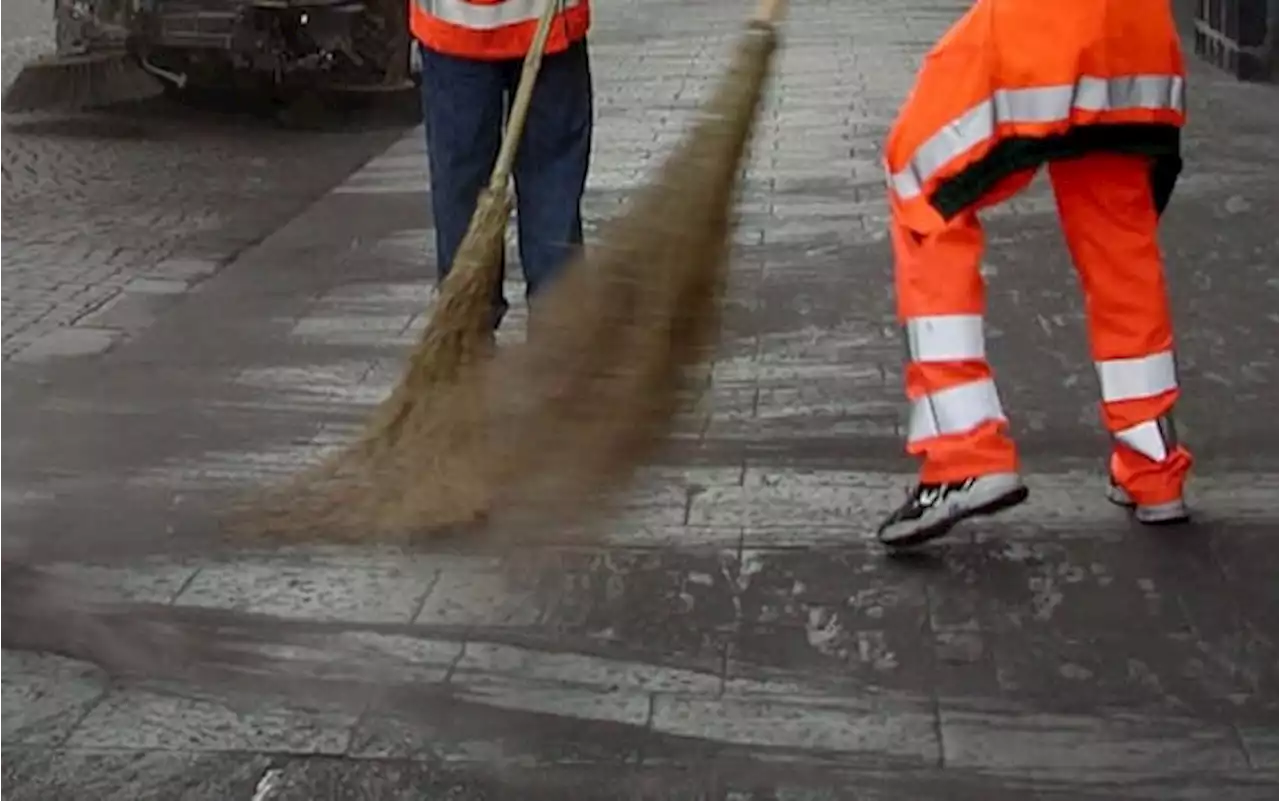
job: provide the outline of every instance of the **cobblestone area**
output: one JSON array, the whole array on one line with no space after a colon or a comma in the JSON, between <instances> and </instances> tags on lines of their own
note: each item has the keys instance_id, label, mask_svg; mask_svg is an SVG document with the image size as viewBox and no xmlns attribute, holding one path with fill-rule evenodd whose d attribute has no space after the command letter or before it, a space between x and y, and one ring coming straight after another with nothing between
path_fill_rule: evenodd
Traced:
<instances>
[{"instance_id":1,"label":"cobblestone area","mask_svg":"<svg viewBox=\"0 0 1280 801\"><path fill-rule=\"evenodd\" d=\"M307 134L277 130L266 123L239 117L181 111L158 104L95 116L6 119L3 146L3 351L6 360L29 348L27 358L43 358L46 353L94 351L105 347L150 317L144 315L124 326L120 313L112 324L88 319L94 312L129 299L128 307L154 306L158 295L172 296L212 273L248 245L260 240L393 139L394 132ZM107 333L68 332L67 326L110 329Z\"/></svg>"},{"instance_id":2,"label":"cobblestone area","mask_svg":"<svg viewBox=\"0 0 1280 801\"><path fill-rule=\"evenodd\" d=\"M136 307L159 295L179 294L181 287L153 281L188 283L211 274L248 243L259 240L386 143L386 136L316 138L272 131L267 125L187 113L154 104L114 114L74 118L31 115L6 119L3 152L3 359L39 342L29 354L98 352L116 342L122 332L114 330L65 331L96 310L123 299L122 290L146 296L129 302ZM52 3L47 0L21 0L6 7L2 49L5 88L25 62L54 50ZM323 167L300 168L312 157Z\"/></svg>"},{"instance_id":3,"label":"cobblestone area","mask_svg":"<svg viewBox=\"0 0 1280 801\"><path fill-rule=\"evenodd\" d=\"M1099 431L1077 288L1043 187L989 217L991 350L1027 463L1030 503L912 560L886 559L867 534L900 497L911 467L901 458L900 345L892 311L878 146L922 50L963 8L958 0L795 3L784 56L747 173L726 332L707 404L664 463L653 467L598 541L544 542L488 554L454 542L418 552L310 548L228 553L208 537L210 509L229 495L294 472L349 435L395 380L424 317L426 224L421 131L413 132L124 344L97 358L17 364L4 457L10 534L75 586L130 600L114 631L202 632L260 657L251 671L226 663L166 663L171 636L149 642L148 682L111 681L85 662L5 651L4 792L13 799L168 798L714 799L721 801L876 799L1271 799L1276 771L1276 456L1256 443L1275 441L1276 94L1194 67L1188 177L1170 209L1165 234L1187 396L1181 420L1199 456L1192 527L1159 534L1138 530L1102 500L1105 439ZM717 0L601 0L594 46L600 127L587 204L594 232L678 139L722 66L745 10ZM500 336L522 336L519 309Z\"/></svg>"}]
</instances>

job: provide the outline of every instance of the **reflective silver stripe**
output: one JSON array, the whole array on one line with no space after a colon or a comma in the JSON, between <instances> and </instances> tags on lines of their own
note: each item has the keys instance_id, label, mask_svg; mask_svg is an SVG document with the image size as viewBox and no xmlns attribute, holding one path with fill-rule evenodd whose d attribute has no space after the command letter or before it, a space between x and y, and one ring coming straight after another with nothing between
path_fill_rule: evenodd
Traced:
<instances>
[{"instance_id":1,"label":"reflective silver stripe","mask_svg":"<svg viewBox=\"0 0 1280 801\"><path fill-rule=\"evenodd\" d=\"M480 30L487 30L538 19L547 0L502 0L496 3L481 4L464 0L416 0L420 8L431 16L446 22L468 28ZM558 0L562 10L579 6L584 0Z\"/></svg>"},{"instance_id":2,"label":"reflective silver stripe","mask_svg":"<svg viewBox=\"0 0 1280 801\"><path fill-rule=\"evenodd\" d=\"M1097 362L1096 366L1104 402L1115 402L1150 397L1177 388L1176 364L1172 351L1164 351L1150 356Z\"/></svg>"},{"instance_id":3,"label":"reflective silver stripe","mask_svg":"<svg viewBox=\"0 0 1280 801\"><path fill-rule=\"evenodd\" d=\"M1161 428L1156 421L1147 421L1115 433L1113 437L1129 447L1156 462L1161 462L1168 458L1171 452L1171 443L1167 443L1162 433Z\"/></svg>"},{"instance_id":4,"label":"reflective silver stripe","mask_svg":"<svg viewBox=\"0 0 1280 801\"><path fill-rule=\"evenodd\" d=\"M1155 421L1148 421L1114 433L1114 437L1129 447L1156 462L1161 462L1168 458L1169 452L1158 425Z\"/></svg>"},{"instance_id":5,"label":"reflective silver stripe","mask_svg":"<svg viewBox=\"0 0 1280 801\"><path fill-rule=\"evenodd\" d=\"M906 166L890 176L890 183L895 193L903 200L909 200L921 194L923 185L950 161L992 137L998 125L1012 123L1049 123L1069 120L1072 111L1115 111L1135 109L1156 109L1182 111L1185 105L1185 80L1177 75L1135 75L1108 79L1088 76L1080 78L1075 84L1024 89L997 90L988 98L943 127L913 153Z\"/></svg>"},{"instance_id":6,"label":"reflective silver stripe","mask_svg":"<svg viewBox=\"0 0 1280 801\"><path fill-rule=\"evenodd\" d=\"M983 329L983 318L979 315L937 315L910 318L905 325L910 359L917 362L940 362L985 359L985 347Z\"/></svg>"},{"instance_id":7,"label":"reflective silver stripe","mask_svg":"<svg viewBox=\"0 0 1280 801\"><path fill-rule=\"evenodd\" d=\"M1159 462L1166 460L1178 448L1178 438L1173 414L1167 413L1151 421L1146 421L1114 433L1114 438L1154 461Z\"/></svg>"},{"instance_id":8,"label":"reflective silver stripe","mask_svg":"<svg viewBox=\"0 0 1280 801\"><path fill-rule=\"evenodd\" d=\"M987 379L956 386L919 398L913 403L908 428L908 441L915 442L942 435L962 433L971 430L987 420L1006 420L994 381Z\"/></svg>"}]
</instances>

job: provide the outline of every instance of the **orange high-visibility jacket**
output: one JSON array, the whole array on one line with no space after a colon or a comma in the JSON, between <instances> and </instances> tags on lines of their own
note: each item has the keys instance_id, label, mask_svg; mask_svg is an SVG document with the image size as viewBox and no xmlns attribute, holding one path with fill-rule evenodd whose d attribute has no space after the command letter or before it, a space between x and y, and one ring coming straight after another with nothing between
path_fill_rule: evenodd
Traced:
<instances>
[{"instance_id":1,"label":"orange high-visibility jacket","mask_svg":"<svg viewBox=\"0 0 1280 801\"><path fill-rule=\"evenodd\" d=\"M410 28L415 38L432 50L455 56L484 60L523 58L532 42L544 0L409 0ZM587 34L590 24L590 0L557 0L560 8L550 30L545 52L551 54L563 51Z\"/></svg>"},{"instance_id":2,"label":"orange high-visibility jacket","mask_svg":"<svg viewBox=\"0 0 1280 801\"><path fill-rule=\"evenodd\" d=\"M1185 120L1185 74L1180 42L1168 0L978 0L926 56L915 85L889 135L885 152L890 200L898 219L914 230L926 234L975 203L1011 175L1054 159L1095 151L1138 153L1154 156L1153 188L1162 209L1181 169L1179 131Z\"/></svg>"}]
</instances>

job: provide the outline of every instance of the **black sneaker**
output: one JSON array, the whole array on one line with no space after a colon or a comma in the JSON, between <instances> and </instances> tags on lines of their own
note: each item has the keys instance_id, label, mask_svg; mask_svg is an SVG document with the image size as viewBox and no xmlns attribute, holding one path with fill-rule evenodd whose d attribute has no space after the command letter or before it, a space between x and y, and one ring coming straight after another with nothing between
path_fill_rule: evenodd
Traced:
<instances>
[{"instance_id":1,"label":"black sneaker","mask_svg":"<svg viewBox=\"0 0 1280 801\"><path fill-rule=\"evenodd\" d=\"M1028 490L1017 473L994 473L945 484L919 484L910 494L908 500L882 523L876 535L881 543L891 547L907 547L920 544L947 534L957 523L970 517L992 514L1023 502L1028 496Z\"/></svg>"}]
</instances>

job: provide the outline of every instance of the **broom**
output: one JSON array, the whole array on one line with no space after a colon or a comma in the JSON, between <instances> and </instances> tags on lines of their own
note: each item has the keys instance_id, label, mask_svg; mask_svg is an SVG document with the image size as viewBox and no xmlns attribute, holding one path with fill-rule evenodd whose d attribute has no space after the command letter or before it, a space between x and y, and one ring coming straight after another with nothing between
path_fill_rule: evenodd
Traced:
<instances>
[{"instance_id":1,"label":"broom","mask_svg":"<svg viewBox=\"0 0 1280 801\"><path fill-rule=\"evenodd\" d=\"M589 255L580 255L541 297L537 336L482 361L496 243L476 240L443 284L436 312L402 382L367 439L339 456L322 482L308 484L306 495L284 493L283 502L254 520L255 530L295 539L398 540L486 519L493 533L518 531L527 537L536 525L562 527L588 520L653 455L702 384L694 369L707 363L718 327L719 304L727 272L734 191L776 46L775 24L783 9L783 0L761 0L727 74L704 107L701 120L622 215L610 223ZM483 203L472 225L472 234L506 217L486 217Z\"/></svg>"},{"instance_id":2,"label":"broom","mask_svg":"<svg viewBox=\"0 0 1280 801\"><path fill-rule=\"evenodd\" d=\"M139 101L161 94L164 86L143 68L140 61L127 50L128 30L123 26L101 19L92 7L66 0L56 0L54 6L57 46L56 52L38 57L24 64L5 90L0 107L6 113L45 112L75 112L121 103Z\"/></svg>"},{"instance_id":3,"label":"broom","mask_svg":"<svg viewBox=\"0 0 1280 801\"><path fill-rule=\"evenodd\" d=\"M368 515L365 506L386 504L385 496L400 491L387 483L406 427L441 416L442 389L452 386L476 387L460 378L493 351L491 307L494 285L499 281L512 205L508 185L558 1L546 0L524 62L496 161L450 269L438 290L434 311L411 357L407 370L356 443L269 496L265 502L249 502L257 513L248 528L285 529L345 521L355 522ZM442 476L466 472L452 456L470 451L478 419L443 432L430 452L419 455ZM475 483L463 481L453 494L451 522L465 525L483 518L485 502L474 493ZM466 400L449 400L477 413L481 399L472 390Z\"/></svg>"},{"instance_id":4,"label":"broom","mask_svg":"<svg viewBox=\"0 0 1280 801\"><path fill-rule=\"evenodd\" d=\"M785 9L784 0L762 0L738 44L729 70L703 108L700 121L623 214L601 233L602 244L567 272L545 302L536 340L486 366L493 442L485 476L491 491L493 535L513 534L529 539L540 526L562 537L569 526L590 520L657 452L683 412L691 407L707 383L702 369L710 363L719 330L719 311L727 278L736 186L777 45L776 24Z\"/></svg>"}]
</instances>

